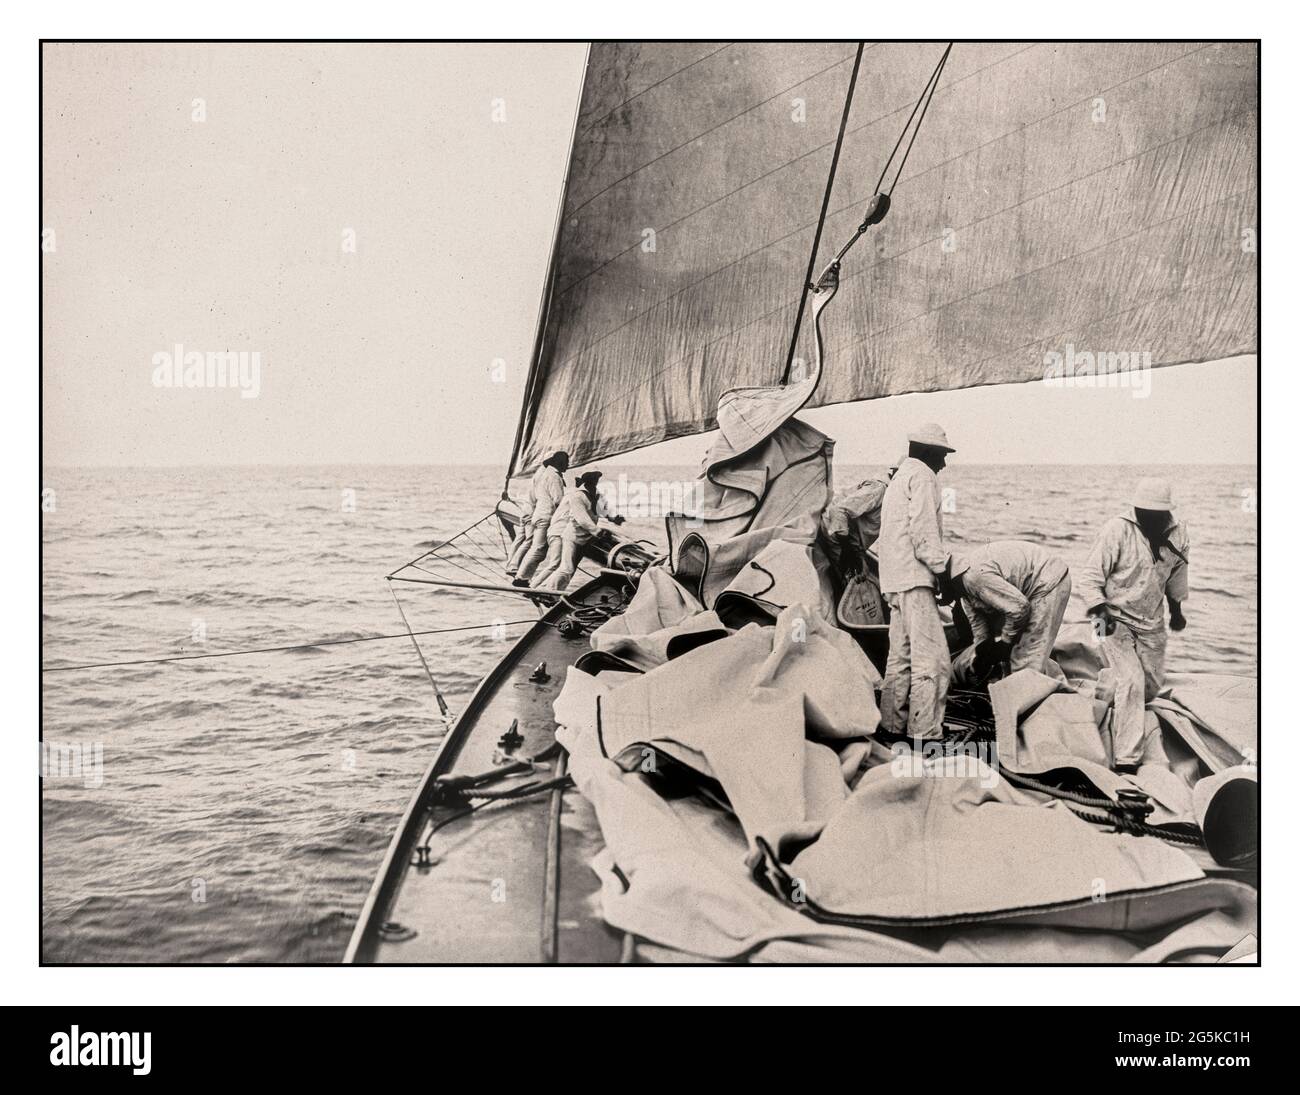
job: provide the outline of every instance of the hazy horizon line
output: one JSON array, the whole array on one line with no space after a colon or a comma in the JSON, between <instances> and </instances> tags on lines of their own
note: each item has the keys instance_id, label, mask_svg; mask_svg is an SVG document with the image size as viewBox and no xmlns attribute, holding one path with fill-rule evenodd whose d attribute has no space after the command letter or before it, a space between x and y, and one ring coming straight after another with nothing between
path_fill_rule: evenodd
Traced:
<instances>
[{"instance_id":1,"label":"hazy horizon line","mask_svg":"<svg viewBox=\"0 0 1300 1095\"><path fill-rule=\"evenodd\" d=\"M236 463L152 464L64 464L42 463L42 471L117 471L140 470L161 471L255 469L267 468L296 469L341 467L388 468L467 468L503 470L504 465L495 463L451 461L407 462L336 462L277 463L254 462ZM1091 461L1047 463L1040 461L994 461L972 460L954 460L951 467L1259 467L1258 459L1247 461ZM698 463L654 461L636 462L622 462L621 458L611 457L580 465L574 464L572 468L589 467L619 459L615 467L660 467L671 468L698 467ZM864 460L836 461L839 466L885 466L883 462ZM512 477L516 479L529 478L526 474Z\"/></svg>"}]
</instances>

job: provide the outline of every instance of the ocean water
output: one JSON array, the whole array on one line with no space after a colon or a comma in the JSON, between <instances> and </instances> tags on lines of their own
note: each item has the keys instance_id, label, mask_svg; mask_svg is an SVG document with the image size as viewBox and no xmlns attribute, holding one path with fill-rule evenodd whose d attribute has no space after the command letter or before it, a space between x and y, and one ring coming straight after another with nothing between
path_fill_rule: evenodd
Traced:
<instances>
[{"instance_id":1,"label":"ocean water","mask_svg":"<svg viewBox=\"0 0 1300 1095\"><path fill-rule=\"evenodd\" d=\"M80 774L51 776L43 782L43 960L50 962L337 962L397 820L444 732L428 681L405 635L396 640L206 660L44 674L42 705L45 741L73 748L86 763ZM45 471L53 505L43 516L43 663L45 667L246 649L404 631L383 575L488 513L500 491L500 470L489 468L310 468ZM1257 674L1256 467L1143 468L960 466L943 473L953 506L945 525L956 544L999 538L1037 539L1079 565L1100 523L1121 505L1136 476L1158 472L1174 480L1178 513L1193 537L1189 628L1170 639L1170 669ZM509 596L410 585L398 591L413 628L480 627L420 640L442 690L456 711L534 612ZM605 484L689 481L696 469L609 467ZM624 530L663 543L661 519L637 516ZM501 546L491 531L480 535L481 563ZM840 467L836 485L849 486L869 470Z\"/></svg>"}]
</instances>

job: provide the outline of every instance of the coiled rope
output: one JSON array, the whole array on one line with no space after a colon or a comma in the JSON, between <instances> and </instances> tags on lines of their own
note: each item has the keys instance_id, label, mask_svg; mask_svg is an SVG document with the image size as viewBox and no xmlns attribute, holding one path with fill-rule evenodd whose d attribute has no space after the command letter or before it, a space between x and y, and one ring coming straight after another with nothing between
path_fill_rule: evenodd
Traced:
<instances>
[{"instance_id":1,"label":"coiled rope","mask_svg":"<svg viewBox=\"0 0 1300 1095\"><path fill-rule=\"evenodd\" d=\"M1082 795L1004 768L999 773L1013 784L1063 801L1073 814L1090 823L1113 826L1116 830L1139 836L1151 836L1174 843L1195 847L1204 847L1201 836L1152 825L1137 818L1122 805L1107 797Z\"/></svg>"},{"instance_id":2,"label":"coiled rope","mask_svg":"<svg viewBox=\"0 0 1300 1095\"><path fill-rule=\"evenodd\" d=\"M1198 848L1205 846L1201 837L1155 826L1133 819L1119 810L1106 813L1097 813L1066 804L1070 811L1083 820L1096 824L1113 826L1115 830L1138 836L1151 836L1170 842Z\"/></svg>"}]
</instances>

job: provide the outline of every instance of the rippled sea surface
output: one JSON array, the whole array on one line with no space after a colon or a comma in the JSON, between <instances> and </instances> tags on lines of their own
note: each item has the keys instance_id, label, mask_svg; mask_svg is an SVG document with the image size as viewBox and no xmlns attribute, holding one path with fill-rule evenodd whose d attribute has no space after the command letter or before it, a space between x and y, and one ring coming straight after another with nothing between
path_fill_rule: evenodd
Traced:
<instances>
[{"instance_id":1,"label":"rippled sea surface","mask_svg":"<svg viewBox=\"0 0 1300 1095\"><path fill-rule=\"evenodd\" d=\"M53 962L332 962L338 960L393 829L444 731L424 672L405 639L207 660L44 674L44 737L102 757L102 774L48 778L43 793L43 953ZM500 471L487 468L313 468L172 470L46 470L55 508L44 514L43 665L55 666L274 646L403 631L384 574L490 511L500 490ZM1158 471L1174 480L1179 516L1190 528L1193 548L1189 628L1170 640L1170 668L1257 674L1256 468L962 467L957 463L942 477L955 507L945 521L956 543L995 538L1037 539L1080 564L1100 523L1117 509L1137 475ZM420 640L454 711L534 613L509 597L411 585L398 591L414 629L498 625ZM606 482L689 480L695 469L608 467ZM638 517L626 530L664 542L660 520ZM836 485L849 486L870 469L840 468ZM484 557L496 541L493 532L482 536Z\"/></svg>"}]
</instances>

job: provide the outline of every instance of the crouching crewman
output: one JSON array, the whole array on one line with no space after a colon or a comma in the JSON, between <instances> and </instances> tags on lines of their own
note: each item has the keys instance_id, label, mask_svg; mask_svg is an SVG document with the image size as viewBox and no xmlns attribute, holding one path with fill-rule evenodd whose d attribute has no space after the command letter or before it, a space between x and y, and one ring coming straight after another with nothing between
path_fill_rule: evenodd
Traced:
<instances>
[{"instance_id":1,"label":"crouching crewman","mask_svg":"<svg viewBox=\"0 0 1300 1095\"><path fill-rule=\"evenodd\" d=\"M980 678L1001 663L1011 672L1026 668L1047 673L1047 665L1070 598L1071 582L1067 564L1058 556L1031 542L1009 540L992 542L962 555L954 554L950 574L943 588L944 601L960 598L970 622L975 649L974 672Z\"/></svg>"},{"instance_id":2,"label":"crouching crewman","mask_svg":"<svg viewBox=\"0 0 1300 1095\"><path fill-rule=\"evenodd\" d=\"M597 485L603 474L599 471L589 471L578 477L574 487L568 489L563 500L553 517L550 527L546 558L536 577L534 588L546 588L562 591L566 589L580 562L583 547L594 538L599 528L599 519L604 511L603 501L598 494ZM608 519L617 526L624 522L621 515L614 515Z\"/></svg>"}]
</instances>

